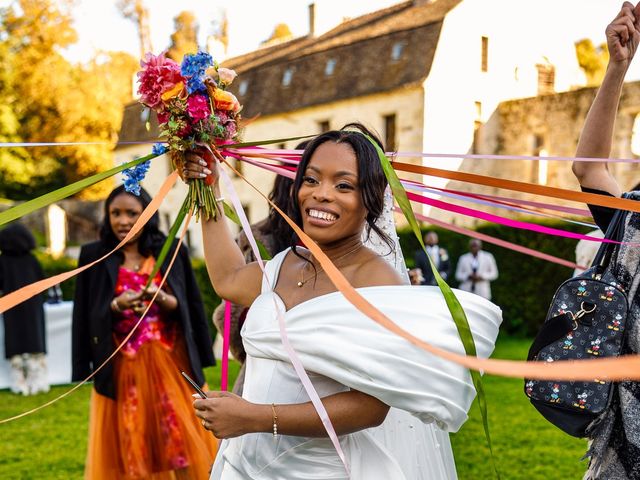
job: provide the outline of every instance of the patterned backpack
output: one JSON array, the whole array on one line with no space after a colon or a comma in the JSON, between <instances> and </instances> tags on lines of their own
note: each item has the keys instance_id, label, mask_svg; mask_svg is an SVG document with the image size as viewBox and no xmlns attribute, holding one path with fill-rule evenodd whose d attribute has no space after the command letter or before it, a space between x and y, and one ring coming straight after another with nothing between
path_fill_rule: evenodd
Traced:
<instances>
[{"instance_id":1,"label":"patterned backpack","mask_svg":"<svg viewBox=\"0 0 640 480\"><path fill-rule=\"evenodd\" d=\"M590 269L560 284L553 298L544 323L537 335L529 351L528 360L543 362L614 357L619 356L623 345L627 315L629 307L626 294L610 271L617 257L617 244L602 243ZM591 381L525 380L525 393L535 408L549 421L568 434L578 437L588 436L587 428L606 410L612 400L613 383L596 378ZM604 238L621 240L624 229L625 211L616 211Z\"/></svg>"}]
</instances>

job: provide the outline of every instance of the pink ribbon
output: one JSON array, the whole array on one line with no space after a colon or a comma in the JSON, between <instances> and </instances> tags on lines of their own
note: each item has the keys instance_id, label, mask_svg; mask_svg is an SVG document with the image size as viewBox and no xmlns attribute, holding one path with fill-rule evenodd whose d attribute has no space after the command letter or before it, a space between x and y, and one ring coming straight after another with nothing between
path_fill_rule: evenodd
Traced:
<instances>
[{"instance_id":1,"label":"pink ribbon","mask_svg":"<svg viewBox=\"0 0 640 480\"><path fill-rule=\"evenodd\" d=\"M411 200L445 210L463 215L481 219L489 222L501 224L515 228L527 230L550 235L581 240L620 244L624 243L628 245L639 246L640 244L614 241L562 230L511 219L469 208L451 204L437 200L421 196L411 192L407 192L407 196Z\"/></svg>"},{"instance_id":2,"label":"pink ribbon","mask_svg":"<svg viewBox=\"0 0 640 480\"><path fill-rule=\"evenodd\" d=\"M416 218L418 219L451 231L473 238L477 238L486 242L490 243L515 251L567 267L574 269L578 268L584 270L588 267L580 266L573 262L557 257L545 253L494 237L461 227L430 217L415 213ZM401 212L398 207L394 207L394 211Z\"/></svg>"},{"instance_id":3,"label":"pink ribbon","mask_svg":"<svg viewBox=\"0 0 640 480\"><path fill-rule=\"evenodd\" d=\"M228 375L229 355L230 339L231 317L231 302L224 300L224 317L223 340L222 356L221 375L221 391L228 391Z\"/></svg>"}]
</instances>

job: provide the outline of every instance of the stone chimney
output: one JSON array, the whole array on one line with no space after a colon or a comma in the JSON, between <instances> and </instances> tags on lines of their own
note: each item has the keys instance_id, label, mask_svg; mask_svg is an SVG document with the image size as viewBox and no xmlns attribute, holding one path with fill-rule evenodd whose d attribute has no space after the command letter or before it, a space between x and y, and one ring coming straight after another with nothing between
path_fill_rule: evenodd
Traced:
<instances>
[{"instance_id":1,"label":"stone chimney","mask_svg":"<svg viewBox=\"0 0 640 480\"><path fill-rule=\"evenodd\" d=\"M307 34L311 37L314 37L316 33L316 7L315 3L311 3L308 5L309 19L309 34Z\"/></svg>"}]
</instances>

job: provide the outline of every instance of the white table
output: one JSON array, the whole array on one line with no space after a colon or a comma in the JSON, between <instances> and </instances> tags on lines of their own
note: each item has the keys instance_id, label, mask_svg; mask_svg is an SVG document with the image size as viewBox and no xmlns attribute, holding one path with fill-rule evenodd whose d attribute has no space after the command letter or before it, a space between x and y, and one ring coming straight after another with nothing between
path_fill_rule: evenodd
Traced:
<instances>
[{"instance_id":1,"label":"white table","mask_svg":"<svg viewBox=\"0 0 640 480\"><path fill-rule=\"evenodd\" d=\"M68 301L55 304L45 304L45 313L47 360L49 384L54 385L71 383L71 319L73 302ZM10 369L8 361L5 357L4 338L4 329L3 322L0 322L0 389L9 388L10 383L9 379Z\"/></svg>"}]
</instances>

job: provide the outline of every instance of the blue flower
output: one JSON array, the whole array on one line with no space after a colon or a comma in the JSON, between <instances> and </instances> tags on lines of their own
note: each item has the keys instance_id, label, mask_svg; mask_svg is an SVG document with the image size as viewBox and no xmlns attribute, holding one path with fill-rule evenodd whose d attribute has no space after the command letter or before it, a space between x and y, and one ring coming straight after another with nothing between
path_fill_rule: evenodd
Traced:
<instances>
[{"instance_id":1,"label":"blue flower","mask_svg":"<svg viewBox=\"0 0 640 480\"><path fill-rule=\"evenodd\" d=\"M124 177L124 186L126 191L133 194L137 196L140 194L141 188L139 184L145 177L147 172L150 167L150 160L146 161L131 168L124 169L122 172Z\"/></svg>"},{"instance_id":2,"label":"blue flower","mask_svg":"<svg viewBox=\"0 0 640 480\"><path fill-rule=\"evenodd\" d=\"M181 65L181 74L186 77L199 76L203 75L205 70L209 67L213 66L213 59L209 53L200 51L198 53L185 55Z\"/></svg>"},{"instance_id":3,"label":"blue flower","mask_svg":"<svg viewBox=\"0 0 640 480\"><path fill-rule=\"evenodd\" d=\"M167 146L162 143L155 143L152 148L152 154L158 156L162 155L168 151L168 150Z\"/></svg>"},{"instance_id":4,"label":"blue flower","mask_svg":"<svg viewBox=\"0 0 640 480\"><path fill-rule=\"evenodd\" d=\"M203 80L204 75L200 76L195 75L187 79L187 90L190 95L197 92L206 92L207 90Z\"/></svg>"}]
</instances>

